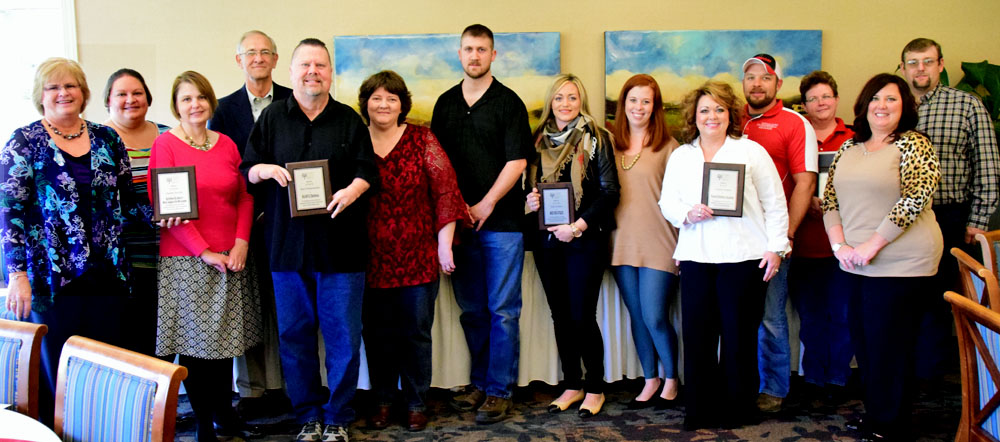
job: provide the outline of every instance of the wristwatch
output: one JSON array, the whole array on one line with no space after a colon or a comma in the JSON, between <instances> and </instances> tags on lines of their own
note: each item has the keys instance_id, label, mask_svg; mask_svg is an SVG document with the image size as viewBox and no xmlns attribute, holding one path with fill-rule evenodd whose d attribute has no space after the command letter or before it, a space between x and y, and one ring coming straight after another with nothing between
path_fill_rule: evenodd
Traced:
<instances>
[{"instance_id":1,"label":"wristwatch","mask_svg":"<svg viewBox=\"0 0 1000 442\"><path fill-rule=\"evenodd\" d=\"M831 245L832 250L835 254L841 247L849 245L845 242L841 242L839 243L831 244Z\"/></svg>"},{"instance_id":2,"label":"wristwatch","mask_svg":"<svg viewBox=\"0 0 1000 442\"><path fill-rule=\"evenodd\" d=\"M571 231L572 231L572 235L574 238L578 238L582 236L582 231L579 230L575 224L576 223L570 223Z\"/></svg>"}]
</instances>

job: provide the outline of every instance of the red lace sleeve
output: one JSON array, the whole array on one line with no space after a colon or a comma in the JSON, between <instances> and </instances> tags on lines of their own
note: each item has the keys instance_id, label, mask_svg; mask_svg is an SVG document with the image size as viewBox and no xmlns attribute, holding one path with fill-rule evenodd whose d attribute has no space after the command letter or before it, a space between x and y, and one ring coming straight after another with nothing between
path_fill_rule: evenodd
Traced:
<instances>
[{"instance_id":1,"label":"red lace sleeve","mask_svg":"<svg viewBox=\"0 0 1000 442\"><path fill-rule=\"evenodd\" d=\"M468 212L468 207L458 188L456 175L450 161L432 132L425 129L421 137L424 147L424 167L430 183L430 190L431 198L434 204L435 224L435 233L452 221L458 221L459 226L473 224Z\"/></svg>"}]
</instances>

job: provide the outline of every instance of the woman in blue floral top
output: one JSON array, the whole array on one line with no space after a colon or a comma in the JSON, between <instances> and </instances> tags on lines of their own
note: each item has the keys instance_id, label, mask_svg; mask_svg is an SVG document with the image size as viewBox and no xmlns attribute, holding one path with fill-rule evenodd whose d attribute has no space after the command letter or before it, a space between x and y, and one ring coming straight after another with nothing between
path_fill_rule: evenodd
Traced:
<instances>
[{"instance_id":1,"label":"woman in blue floral top","mask_svg":"<svg viewBox=\"0 0 1000 442\"><path fill-rule=\"evenodd\" d=\"M42 341L42 361L44 377L40 398L41 416L51 418L59 354L66 338L76 334L115 344L121 343L122 296L128 294L128 266L119 236L126 222L149 223L150 213L148 203L135 197L126 149L113 129L81 119L80 115L90 96L84 73L77 63L67 59L53 58L42 63L36 72L32 97L43 118L15 131L0 153L0 245L9 278L6 307L19 318L48 325L49 331Z\"/></svg>"}]
</instances>

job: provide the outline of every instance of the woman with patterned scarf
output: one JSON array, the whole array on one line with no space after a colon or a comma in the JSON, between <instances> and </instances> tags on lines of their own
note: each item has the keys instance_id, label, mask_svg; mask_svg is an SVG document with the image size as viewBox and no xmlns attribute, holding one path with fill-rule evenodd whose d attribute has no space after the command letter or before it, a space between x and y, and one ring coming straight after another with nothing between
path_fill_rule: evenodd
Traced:
<instances>
[{"instance_id":1,"label":"woman with patterned scarf","mask_svg":"<svg viewBox=\"0 0 1000 442\"><path fill-rule=\"evenodd\" d=\"M527 197L527 206L532 213L540 209L539 183L570 183L573 190L576 219L569 223L552 226L536 232L534 258L552 315L556 340L562 367L564 393L549 405L549 412L558 413L583 400L578 415L588 418L598 413L604 402L604 364L602 335L596 320L596 308L602 279L609 262L608 242L610 232L615 229L614 210L620 198L611 135L590 117L587 94L579 78L571 74L563 74L557 78L548 92L543 110L544 120L535 133L537 155L528 170L527 181L532 191ZM586 369L586 380L581 370L581 358Z\"/></svg>"}]
</instances>

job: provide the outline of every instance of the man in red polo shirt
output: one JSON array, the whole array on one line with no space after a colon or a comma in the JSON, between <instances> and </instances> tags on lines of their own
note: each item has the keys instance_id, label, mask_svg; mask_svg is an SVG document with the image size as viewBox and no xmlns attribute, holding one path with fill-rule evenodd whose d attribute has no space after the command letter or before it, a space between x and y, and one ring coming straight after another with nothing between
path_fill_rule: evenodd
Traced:
<instances>
[{"instance_id":1,"label":"man in red polo shirt","mask_svg":"<svg viewBox=\"0 0 1000 442\"><path fill-rule=\"evenodd\" d=\"M818 168L817 140L814 130L805 118L790 109L786 109L776 95L782 84L781 68L773 57L767 54L758 54L743 63L743 88L747 104L744 117L744 135L762 145L769 153L781 178L788 206L789 231L788 236L794 247L794 237L815 193ZM787 279L789 259L784 259L778 273L769 283L765 301L765 310L758 337L758 362L761 382L758 406L762 412L776 412L780 410L783 399L788 394L791 368L786 305L788 296Z\"/></svg>"}]
</instances>

